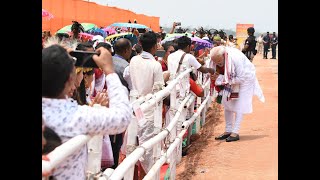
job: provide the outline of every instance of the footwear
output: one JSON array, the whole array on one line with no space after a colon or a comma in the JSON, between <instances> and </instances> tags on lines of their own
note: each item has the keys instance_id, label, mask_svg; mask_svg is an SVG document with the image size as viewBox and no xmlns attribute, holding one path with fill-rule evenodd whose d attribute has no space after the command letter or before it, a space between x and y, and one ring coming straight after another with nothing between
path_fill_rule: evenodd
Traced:
<instances>
[{"instance_id":1,"label":"footwear","mask_svg":"<svg viewBox=\"0 0 320 180\"><path fill-rule=\"evenodd\" d=\"M238 134L236 137L229 136L226 140L226 142L229 142L241 140L240 139Z\"/></svg>"},{"instance_id":2,"label":"footwear","mask_svg":"<svg viewBox=\"0 0 320 180\"><path fill-rule=\"evenodd\" d=\"M231 133L229 134L222 134L217 137L215 137L215 140L223 140L227 138L231 135Z\"/></svg>"}]
</instances>

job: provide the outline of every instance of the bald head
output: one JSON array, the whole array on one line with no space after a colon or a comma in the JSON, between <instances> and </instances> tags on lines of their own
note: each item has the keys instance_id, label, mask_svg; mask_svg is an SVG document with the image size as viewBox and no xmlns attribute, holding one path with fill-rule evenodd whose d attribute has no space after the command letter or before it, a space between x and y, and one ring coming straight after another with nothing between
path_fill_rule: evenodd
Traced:
<instances>
[{"instance_id":1,"label":"bald head","mask_svg":"<svg viewBox=\"0 0 320 180\"><path fill-rule=\"evenodd\" d=\"M118 39L114 45L114 49L115 53L125 58L126 59L128 59L130 57L132 49L132 47L131 43L128 39L124 38L119 38L121 39Z\"/></svg>"}]
</instances>

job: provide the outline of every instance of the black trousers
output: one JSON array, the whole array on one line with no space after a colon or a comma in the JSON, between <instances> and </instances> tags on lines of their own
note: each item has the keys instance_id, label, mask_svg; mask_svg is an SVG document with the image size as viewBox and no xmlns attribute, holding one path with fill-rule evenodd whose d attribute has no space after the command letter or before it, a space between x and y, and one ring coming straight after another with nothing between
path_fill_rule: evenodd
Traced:
<instances>
[{"instance_id":1,"label":"black trousers","mask_svg":"<svg viewBox=\"0 0 320 180\"><path fill-rule=\"evenodd\" d=\"M269 45L264 45L264 55L263 53L264 58L267 58L268 50L270 47Z\"/></svg>"},{"instance_id":2,"label":"black trousers","mask_svg":"<svg viewBox=\"0 0 320 180\"><path fill-rule=\"evenodd\" d=\"M119 134L115 135L109 135L111 143L113 153L114 161L114 165L110 168L115 169L118 165L119 156L121 145L122 147L123 139L122 134Z\"/></svg>"},{"instance_id":3,"label":"black trousers","mask_svg":"<svg viewBox=\"0 0 320 180\"><path fill-rule=\"evenodd\" d=\"M273 45L271 46L272 50L272 58L276 58L276 45Z\"/></svg>"}]
</instances>

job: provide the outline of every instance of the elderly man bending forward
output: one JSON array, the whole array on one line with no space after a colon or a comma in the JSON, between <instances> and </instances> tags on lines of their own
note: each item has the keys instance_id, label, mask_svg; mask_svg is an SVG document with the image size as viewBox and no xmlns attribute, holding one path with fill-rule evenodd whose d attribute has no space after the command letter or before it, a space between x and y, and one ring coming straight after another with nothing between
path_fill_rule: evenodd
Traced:
<instances>
[{"instance_id":1,"label":"elderly man bending forward","mask_svg":"<svg viewBox=\"0 0 320 180\"><path fill-rule=\"evenodd\" d=\"M260 101L264 102L264 98L263 93L259 85L256 75L255 67L243 53L239 50L235 48L231 48L222 46L218 46L213 48L210 52L210 56L213 64L220 67L224 67L224 71L220 74L216 74L212 77L216 80L215 84L219 86L223 85L222 102L224 107L224 111L226 124L226 128L224 133L215 138L217 140L222 140L226 139L227 142L236 141L240 139L239 134L240 123L241 123L244 114L252 113L252 99L253 95L257 95Z\"/></svg>"}]
</instances>

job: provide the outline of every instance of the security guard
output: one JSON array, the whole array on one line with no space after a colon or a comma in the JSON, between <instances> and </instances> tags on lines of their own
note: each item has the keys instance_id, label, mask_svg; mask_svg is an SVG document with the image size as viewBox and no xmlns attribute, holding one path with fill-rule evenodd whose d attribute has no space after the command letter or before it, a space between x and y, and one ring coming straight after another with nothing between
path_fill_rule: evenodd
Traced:
<instances>
[{"instance_id":1,"label":"security guard","mask_svg":"<svg viewBox=\"0 0 320 180\"><path fill-rule=\"evenodd\" d=\"M256 37L252 34L254 34L255 30L253 27L249 27L247 30L247 32L249 36L245 41L244 48L243 47L242 51L251 62L253 61L253 57L255 56L257 52L256 47L256 39L255 41Z\"/></svg>"}]
</instances>

